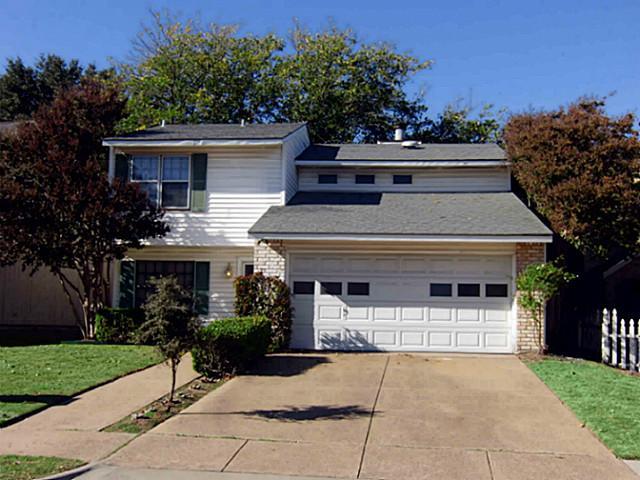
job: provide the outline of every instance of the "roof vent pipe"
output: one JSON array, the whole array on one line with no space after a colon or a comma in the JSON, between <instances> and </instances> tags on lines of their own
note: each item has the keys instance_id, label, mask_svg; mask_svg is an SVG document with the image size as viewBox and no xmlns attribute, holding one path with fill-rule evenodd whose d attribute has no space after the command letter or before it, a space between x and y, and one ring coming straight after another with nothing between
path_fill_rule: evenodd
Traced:
<instances>
[{"instance_id":1,"label":"roof vent pipe","mask_svg":"<svg viewBox=\"0 0 640 480\"><path fill-rule=\"evenodd\" d=\"M163 118L161 121L161 127L165 127L165 121Z\"/></svg>"},{"instance_id":2,"label":"roof vent pipe","mask_svg":"<svg viewBox=\"0 0 640 480\"><path fill-rule=\"evenodd\" d=\"M245 119L241 119L241 127L245 127L246 124Z\"/></svg>"},{"instance_id":3,"label":"roof vent pipe","mask_svg":"<svg viewBox=\"0 0 640 480\"><path fill-rule=\"evenodd\" d=\"M402 128L396 128L395 130L394 137L394 141L399 142L403 141L404 137L404 132Z\"/></svg>"}]
</instances>

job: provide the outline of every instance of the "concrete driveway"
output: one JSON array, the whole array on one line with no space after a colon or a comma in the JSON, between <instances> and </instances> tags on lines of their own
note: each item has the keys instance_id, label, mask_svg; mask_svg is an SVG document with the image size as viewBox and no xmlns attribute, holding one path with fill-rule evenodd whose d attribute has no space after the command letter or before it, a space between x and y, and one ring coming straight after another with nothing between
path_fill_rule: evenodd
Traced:
<instances>
[{"instance_id":1,"label":"concrete driveway","mask_svg":"<svg viewBox=\"0 0 640 480\"><path fill-rule=\"evenodd\" d=\"M160 468L347 478L397 479L579 479L590 478L623 480L637 478L624 464L616 459L517 358L509 356L445 356L410 354L317 354L271 356L257 374L237 377L175 417L133 441L106 461L126 468Z\"/></svg>"}]
</instances>

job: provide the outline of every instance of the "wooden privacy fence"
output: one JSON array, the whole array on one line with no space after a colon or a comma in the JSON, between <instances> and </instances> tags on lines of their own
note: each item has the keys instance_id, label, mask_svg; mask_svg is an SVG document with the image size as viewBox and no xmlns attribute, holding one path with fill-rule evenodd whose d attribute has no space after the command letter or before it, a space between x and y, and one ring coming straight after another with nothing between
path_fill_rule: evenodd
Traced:
<instances>
[{"instance_id":1,"label":"wooden privacy fence","mask_svg":"<svg viewBox=\"0 0 640 480\"><path fill-rule=\"evenodd\" d=\"M602 319L602 342L601 346L602 362L612 366L637 372L639 371L640 351L639 353L640 339L640 326L637 320L630 319L628 320L618 318L617 309L610 310L604 309Z\"/></svg>"}]
</instances>

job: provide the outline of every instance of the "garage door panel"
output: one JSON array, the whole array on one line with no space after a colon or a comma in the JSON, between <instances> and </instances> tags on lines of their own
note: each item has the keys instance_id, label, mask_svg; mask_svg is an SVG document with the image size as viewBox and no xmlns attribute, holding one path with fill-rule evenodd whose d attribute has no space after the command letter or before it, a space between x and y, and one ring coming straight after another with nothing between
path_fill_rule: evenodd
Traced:
<instances>
[{"instance_id":1,"label":"garage door panel","mask_svg":"<svg viewBox=\"0 0 640 480\"><path fill-rule=\"evenodd\" d=\"M478 309L462 308L457 308L457 322L473 322L477 323L481 321L481 317L480 310Z\"/></svg>"},{"instance_id":2,"label":"garage door panel","mask_svg":"<svg viewBox=\"0 0 640 480\"><path fill-rule=\"evenodd\" d=\"M292 296L295 310L292 347L350 350L459 351L476 352L512 352L512 347L511 282L512 254L488 256L473 255L323 254L297 254L290 255L290 282L315 280L316 286L314 294ZM457 297L459 283L471 283L480 285L479 297ZM486 284L508 284L507 298L486 296ZM431 296L430 283L451 283L451 295L441 297ZM318 282L340 282L342 294L321 294ZM360 289L362 295L348 295L348 282L368 284L369 289ZM493 295L502 291L493 287Z\"/></svg>"}]
</instances>

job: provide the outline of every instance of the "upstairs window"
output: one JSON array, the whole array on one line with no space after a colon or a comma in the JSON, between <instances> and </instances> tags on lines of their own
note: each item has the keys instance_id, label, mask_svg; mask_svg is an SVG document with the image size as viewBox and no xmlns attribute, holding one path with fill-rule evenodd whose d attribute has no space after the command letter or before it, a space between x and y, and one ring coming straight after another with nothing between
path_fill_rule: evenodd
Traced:
<instances>
[{"instance_id":1,"label":"upstairs window","mask_svg":"<svg viewBox=\"0 0 640 480\"><path fill-rule=\"evenodd\" d=\"M190 156L133 156L131 163L131 181L139 184L141 189L146 192L151 202L168 209L185 209L189 207L190 173Z\"/></svg>"},{"instance_id":2,"label":"upstairs window","mask_svg":"<svg viewBox=\"0 0 640 480\"><path fill-rule=\"evenodd\" d=\"M375 175L371 174L356 174L355 179L355 183L358 184L375 184Z\"/></svg>"},{"instance_id":3,"label":"upstairs window","mask_svg":"<svg viewBox=\"0 0 640 480\"><path fill-rule=\"evenodd\" d=\"M409 175L404 174L400 175L393 175L393 184L412 184L412 175Z\"/></svg>"},{"instance_id":4,"label":"upstairs window","mask_svg":"<svg viewBox=\"0 0 640 480\"><path fill-rule=\"evenodd\" d=\"M337 175L335 174L321 174L319 175L318 176L318 183L321 184L337 184Z\"/></svg>"}]
</instances>

